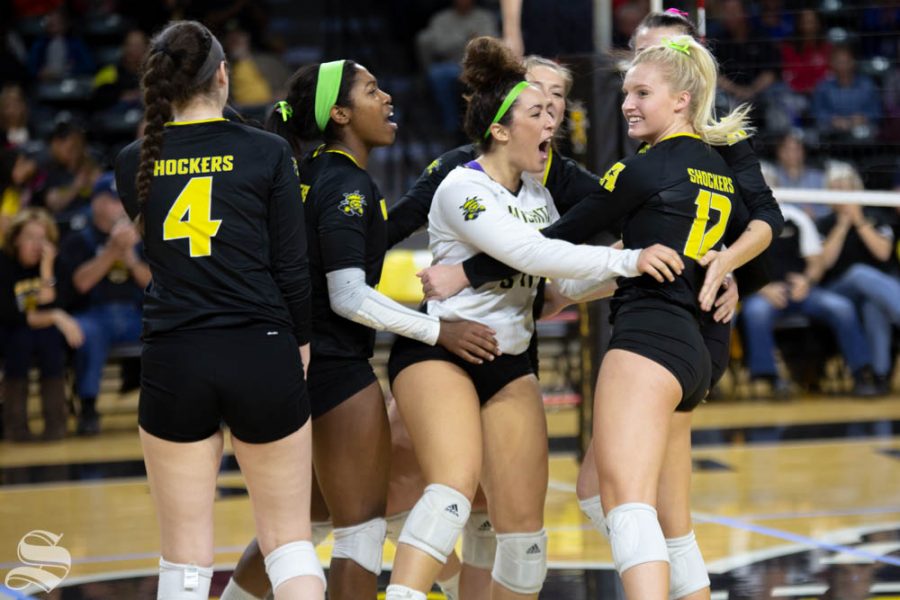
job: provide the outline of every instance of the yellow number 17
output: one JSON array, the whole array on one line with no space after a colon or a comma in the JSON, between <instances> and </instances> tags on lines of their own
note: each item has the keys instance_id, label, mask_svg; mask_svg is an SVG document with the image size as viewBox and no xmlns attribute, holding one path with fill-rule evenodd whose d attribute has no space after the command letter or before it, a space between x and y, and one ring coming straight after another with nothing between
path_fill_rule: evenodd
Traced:
<instances>
[{"instance_id":1,"label":"yellow number 17","mask_svg":"<svg viewBox=\"0 0 900 600\"><path fill-rule=\"evenodd\" d=\"M714 193L708 190L700 189L696 199L697 211L683 253L687 257L699 260L714 246L720 241L725 232L732 208L730 199L726 196ZM710 209L720 212L720 217L717 223L707 231Z\"/></svg>"},{"instance_id":2,"label":"yellow number 17","mask_svg":"<svg viewBox=\"0 0 900 600\"><path fill-rule=\"evenodd\" d=\"M189 242L189 249L191 258L211 256L211 238L216 236L221 224L221 220L211 220L212 177L195 177L190 179L179 195L170 209L163 223L163 239L167 241L187 238Z\"/></svg>"}]
</instances>

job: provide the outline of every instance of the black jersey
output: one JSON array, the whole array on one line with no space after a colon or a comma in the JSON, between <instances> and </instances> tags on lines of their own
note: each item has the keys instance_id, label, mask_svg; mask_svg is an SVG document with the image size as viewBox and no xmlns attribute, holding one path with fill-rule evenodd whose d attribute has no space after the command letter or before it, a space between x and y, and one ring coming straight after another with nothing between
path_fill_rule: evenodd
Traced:
<instances>
[{"instance_id":1,"label":"black jersey","mask_svg":"<svg viewBox=\"0 0 900 600\"><path fill-rule=\"evenodd\" d=\"M327 285L326 274L340 269L357 268L364 270L367 284L374 287L378 284L387 248L387 212L384 199L371 177L347 153L319 148L301 160L300 177L306 215L312 287L312 357L349 358L371 358L374 348L375 330L341 317L331 309Z\"/></svg>"},{"instance_id":2,"label":"black jersey","mask_svg":"<svg viewBox=\"0 0 900 600\"><path fill-rule=\"evenodd\" d=\"M613 165L600 181L607 196L603 203L613 219L623 212L627 214L623 230L623 240L626 248L644 248L657 244L662 244L678 251L684 259L685 269L673 282L660 283L648 275L632 278L621 278L612 305L613 315L624 302L640 298L657 297L698 314L697 298L705 276L705 271L698 262L709 250L720 250L733 207L740 199L732 171L720 154L694 134L677 134L664 139L647 151Z\"/></svg>"},{"instance_id":3,"label":"black jersey","mask_svg":"<svg viewBox=\"0 0 900 600\"><path fill-rule=\"evenodd\" d=\"M288 143L276 135L241 124L216 119L166 126L160 159L155 162L150 196L143 208L144 250L153 276L144 301L144 339L173 330L238 327L256 323L292 329L301 345L308 341L310 288L303 212L296 166ZM142 139L127 146L118 156L116 167L117 188L127 212L134 219L140 211L137 203L136 180Z\"/></svg>"}]
</instances>

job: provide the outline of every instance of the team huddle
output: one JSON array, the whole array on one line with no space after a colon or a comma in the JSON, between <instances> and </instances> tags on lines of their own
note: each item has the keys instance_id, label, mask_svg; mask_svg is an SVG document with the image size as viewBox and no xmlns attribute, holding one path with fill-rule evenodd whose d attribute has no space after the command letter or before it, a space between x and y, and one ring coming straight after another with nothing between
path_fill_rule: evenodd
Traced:
<instances>
[{"instance_id":1,"label":"team huddle","mask_svg":"<svg viewBox=\"0 0 900 600\"><path fill-rule=\"evenodd\" d=\"M648 15L633 39L635 54L624 77L622 110L630 136L644 145L597 176L554 149L573 79L567 68L539 56L520 60L499 40L483 37L468 42L461 79L470 92L463 126L472 143L438 157L391 211L366 168L371 150L395 141L392 100L365 66L345 59L303 67L291 77L287 97L273 108L263 130L223 116L230 78L221 45L205 27L193 21L172 23L153 39L141 79L148 119L145 136L123 150L115 164L118 189L128 213L140 226L153 279L145 294L139 426L147 473L162 532L158 599L207 599L213 562L213 501L226 424L250 495L258 535L248 546L221 598L323 599L330 598L375 598L386 537L397 546L386 600L424 600L436 581L449 599L537 598L547 572L547 537L542 520L548 481L547 426L538 382L535 322L572 304L612 296L612 338L597 379L592 442L578 477L579 505L600 533L608 537L627 598L710 598L709 581L690 517L690 415L724 372L738 287L746 294L766 283L756 259L784 224L748 140L747 105L716 119L713 108L718 67L684 15L670 12ZM425 226L434 263L420 274L426 298L418 310L398 304L377 290L386 250ZM391 398L388 404L371 365L377 330L397 334L388 363ZM314 548L329 532L335 537L327 581ZM611 248L584 243L604 231L622 240Z\"/></svg>"}]
</instances>

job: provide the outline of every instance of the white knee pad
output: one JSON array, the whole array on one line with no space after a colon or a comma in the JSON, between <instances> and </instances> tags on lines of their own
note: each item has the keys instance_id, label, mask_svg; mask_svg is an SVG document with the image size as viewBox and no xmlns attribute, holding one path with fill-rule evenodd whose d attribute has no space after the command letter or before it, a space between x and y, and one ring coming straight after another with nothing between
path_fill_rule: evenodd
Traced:
<instances>
[{"instance_id":1,"label":"white knee pad","mask_svg":"<svg viewBox=\"0 0 900 600\"><path fill-rule=\"evenodd\" d=\"M390 516L386 518L386 537L393 543L395 547L399 544L399 539L404 526L411 511L403 511L403 512Z\"/></svg>"},{"instance_id":2,"label":"white knee pad","mask_svg":"<svg viewBox=\"0 0 900 600\"><path fill-rule=\"evenodd\" d=\"M332 557L352 560L369 572L379 575L382 569L382 553L386 532L386 524L385 519L379 517L351 527L334 528L334 542Z\"/></svg>"},{"instance_id":3,"label":"white knee pad","mask_svg":"<svg viewBox=\"0 0 900 600\"><path fill-rule=\"evenodd\" d=\"M494 564L497 546L496 536L486 511L477 511L472 513L463 530L462 555L462 562L471 566L481 569L491 569Z\"/></svg>"},{"instance_id":4,"label":"white knee pad","mask_svg":"<svg viewBox=\"0 0 900 600\"><path fill-rule=\"evenodd\" d=\"M323 586L327 585L324 573L311 541L298 541L285 544L272 551L264 560L266 571L271 583L273 594L280 585L290 579L303 576L316 576L323 582Z\"/></svg>"},{"instance_id":5,"label":"white knee pad","mask_svg":"<svg viewBox=\"0 0 900 600\"><path fill-rule=\"evenodd\" d=\"M600 496L598 495L583 500L579 499L579 505L582 511L589 519L597 530L605 538L609 538L609 533L601 502Z\"/></svg>"},{"instance_id":6,"label":"white knee pad","mask_svg":"<svg viewBox=\"0 0 900 600\"><path fill-rule=\"evenodd\" d=\"M427 486L422 496L411 511L398 541L417 548L433 557L441 563L445 563L470 515L471 505L468 499L458 491L442 484L432 484Z\"/></svg>"},{"instance_id":7,"label":"white knee pad","mask_svg":"<svg viewBox=\"0 0 900 600\"><path fill-rule=\"evenodd\" d=\"M157 600L207 600L213 572L212 568L199 567L195 565L172 563L161 558L159 564L159 578Z\"/></svg>"},{"instance_id":8,"label":"white knee pad","mask_svg":"<svg viewBox=\"0 0 900 600\"><path fill-rule=\"evenodd\" d=\"M314 547L318 546L327 538L333 527L332 523L329 519L328 521L314 521L311 523L312 537L312 543Z\"/></svg>"},{"instance_id":9,"label":"white knee pad","mask_svg":"<svg viewBox=\"0 0 900 600\"><path fill-rule=\"evenodd\" d=\"M547 558L546 553L547 535L544 529L537 532L529 533L497 534L497 551L492 573L492 578L509 590L521 594L534 594L541 590L547 571Z\"/></svg>"},{"instance_id":10,"label":"white knee pad","mask_svg":"<svg viewBox=\"0 0 900 600\"><path fill-rule=\"evenodd\" d=\"M711 585L707 570L693 531L686 535L676 538L667 538L666 542L670 560L670 591L669 596L670 600L677 600Z\"/></svg>"},{"instance_id":11,"label":"white knee pad","mask_svg":"<svg viewBox=\"0 0 900 600\"><path fill-rule=\"evenodd\" d=\"M669 562L668 551L655 508L645 503L626 503L616 507L606 515L606 519L615 567L620 575L636 565L657 561Z\"/></svg>"},{"instance_id":12,"label":"white knee pad","mask_svg":"<svg viewBox=\"0 0 900 600\"><path fill-rule=\"evenodd\" d=\"M460 578L461 572L458 572L447 580L438 580L435 582L439 585L447 600L460 600L460 593L459 589L460 585Z\"/></svg>"},{"instance_id":13,"label":"white knee pad","mask_svg":"<svg viewBox=\"0 0 900 600\"><path fill-rule=\"evenodd\" d=\"M385 600L427 600L427 596L425 593L417 591L402 585L396 584L392 584L387 586Z\"/></svg>"}]
</instances>

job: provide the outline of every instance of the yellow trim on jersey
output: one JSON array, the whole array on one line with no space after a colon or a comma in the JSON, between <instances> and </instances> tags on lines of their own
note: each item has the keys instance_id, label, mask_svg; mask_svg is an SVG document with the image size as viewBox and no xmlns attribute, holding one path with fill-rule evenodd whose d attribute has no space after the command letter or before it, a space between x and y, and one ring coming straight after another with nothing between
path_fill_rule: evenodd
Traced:
<instances>
[{"instance_id":1,"label":"yellow trim on jersey","mask_svg":"<svg viewBox=\"0 0 900 600\"><path fill-rule=\"evenodd\" d=\"M384 220L387 221L388 219L388 210L386 205L386 201L383 197L379 202Z\"/></svg>"},{"instance_id":2,"label":"yellow trim on jersey","mask_svg":"<svg viewBox=\"0 0 900 600\"><path fill-rule=\"evenodd\" d=\"M356 158L347 152L341 150L333 149L325 150L323 152L330 153L334 153L346 156L348 158L359 168L362 169ZM322 154L326 144L322 144L315 150L313 154L313 158L315 158Z\"/></svg>"},{"instance_id":3,"label":"yellow trim on jersey","mask_svg":"<svg viewBox=\"0 0 900 600\"><path fill-rule=\"evenodd\" d=\"M545 167L542 179L542 185L546 187L551 165L553 158L553 150L551 146L548 151L548 158Z\"/></svg>"},{"instance_id":4,"label":"yellow trim on jersey","mask_svg":"<svg viewBox=\"0 0 900 600\"><path fill-rule=\"evenodd\" d=\"M690 133L684 132L672 134L663 138L657 142L657 144L664 141L675 138L680 137L688 137L698 139L703 139L697 134Z\"/></svg>"},{"instance_id":5,"label":"yellow trim on jersey","mask_svg":"<svg viewBox=\"0 0 900 600\"><path fill-rule=\"evenodd\" d=\"M165 123L165 127L174 126L180 126L200 124L225 121L227 120L223 117L219 118L215 118L198 120L180 121L173 121Z\"/></svg>"}]
</instances>

